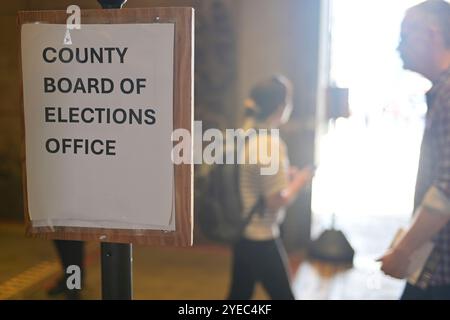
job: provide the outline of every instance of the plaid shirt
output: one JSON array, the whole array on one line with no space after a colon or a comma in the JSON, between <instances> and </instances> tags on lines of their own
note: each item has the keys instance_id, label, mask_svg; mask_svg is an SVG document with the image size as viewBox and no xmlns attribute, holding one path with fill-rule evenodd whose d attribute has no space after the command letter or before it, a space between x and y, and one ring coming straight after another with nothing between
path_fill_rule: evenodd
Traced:
<instances>
[{"instance_id":1,"label":"plaid shirt","mask_svg":"<svg viewBox=\"0 0 450 320\"><path fill-rule=\"evenodd\" d=\"M427 94L427 101L428 109L426 117L425 129L421 148L418 175L417 178L415 200L415 209L421 206L432 212L450 215L450 69L441 75L439 79ZM429 274L422 280L421 287L450 285L450 222L434 237L435 248L434 252L429 259L425 268L429 269Z\"/></svg>"}]
</instances>

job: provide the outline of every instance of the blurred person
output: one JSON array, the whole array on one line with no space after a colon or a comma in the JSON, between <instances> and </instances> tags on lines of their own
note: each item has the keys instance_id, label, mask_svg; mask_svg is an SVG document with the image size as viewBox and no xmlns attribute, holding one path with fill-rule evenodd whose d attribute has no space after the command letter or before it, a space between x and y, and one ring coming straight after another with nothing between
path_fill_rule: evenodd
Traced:
<instances>
[{"instance_id":1,"label":"blurred person","mask_svg":"<svg viewBox=\"0 0 450 320\"><path fill-rule=\"evenodd\" d=\"M262 198L262 204L256 214L252 215L241 237L233 247L232 276L228 300L246 300L251 298L257 281L261 283L272 299L283 300L291 300L295 299L290 283L287 253L281 240L279 227L285 216L285 209L296 197L299 192L312 178L312 170L308 168L301 170L294 167L290 167L285 143L278 138L279 143L273 146L279 148L278 171L272 175L262 175L260 169L265 167L257 156L257 164L249 164L246 160L240 167L239 182L244 212L248 214ZM268 129L277 128L288 121L292 110L292 86L289 80L283 76L276 76L255 86L251 91L251 98L246 101L246 120L242 129ZM257 147L262 143L272 144L274 138L269 134L262 139L260 133L250 137L244 155L248 158L250 153L259 154ZM273 155L273 149L269 155Z\"/></svg>"},{"instance_id":2,"label":"blurred person","mask_svg":"<svg viewBox=\"0 0 450 320\"><path fill-rule=\"evenodd\" d=\"M425 265L426 275L413 285L408 282L401 298L406 300L411 299L450 299L450 136L450 4L443 0L430 0L419 4L409 9L406 13L402 23L400 41L398 49L404 64L404 68L418 73L431 81L433 85L430 91L426 95L428 108L425 129L421 148L415 195L414 216L410 226L398 242L391 248L380 259L384 273L398 279L404 279L408 277L407 270L413 252L429 241L433 241L434 247Z\"/></svg>"}]
</instances>

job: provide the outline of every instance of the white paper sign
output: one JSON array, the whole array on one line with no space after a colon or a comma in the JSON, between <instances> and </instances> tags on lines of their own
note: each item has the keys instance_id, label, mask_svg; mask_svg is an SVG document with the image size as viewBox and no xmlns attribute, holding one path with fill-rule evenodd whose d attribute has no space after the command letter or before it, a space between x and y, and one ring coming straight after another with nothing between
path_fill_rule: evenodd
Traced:
<instances>
[{"instance_id":1,"label":"white paper sign","mask_svg":"<svg viewBox=\"0 0 450 320\"><path fill-rule=\"evenodd\" d=\"M29 213L33 226L79 226L84 227L163 230L175 230L174 183L174 169L171 159L173 120L173 70L174 24L162 24L82 25L81 30L71 30L72 45L63 45L66 25L44 24L24 24L22 28L22 60L25 124L27 183Z\"/></svg>"}]
</instances>

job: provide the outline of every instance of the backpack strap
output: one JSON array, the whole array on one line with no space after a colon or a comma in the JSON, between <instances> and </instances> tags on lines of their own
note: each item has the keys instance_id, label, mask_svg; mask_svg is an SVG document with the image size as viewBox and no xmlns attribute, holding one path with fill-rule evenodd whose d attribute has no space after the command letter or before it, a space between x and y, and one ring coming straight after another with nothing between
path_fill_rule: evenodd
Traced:
<instances>
[{"instance_id":1,"label":"backpack strap","mask_svg":"<svg viewBox=\"0 0 450 320\"><path fill-rule=\"evenodd\" d=\"M241 233L243 233L243 232L246 227L250 222L253 216L259 211L262 216L262 212L265 207L265 200L263 195L260 195L257 202L255 204L250 211L248 215L245 219L241 227ZM258 133L250 135L249 140L249 141L256 136L257 137L258 137ZM235 152L235 156L236 162L238 159L237 155L239 154L239 153L236 147ZM243 147L245 151L245 147L247 144L247 142L245 142Z\"/></svg>"},{"instance_id":2,"label":"backpack strap","mask_svg":"<svg viewBox=\"0 0 450 320\"><path fill-rule=\"evenodd\" d=\"M248 225L253 216L260 210L258 209L264 209L265 205L265 201L263 196L261 195L256 203L252 208L245 220L244 223L244 228Z\"/></svg>"}]
</instances>

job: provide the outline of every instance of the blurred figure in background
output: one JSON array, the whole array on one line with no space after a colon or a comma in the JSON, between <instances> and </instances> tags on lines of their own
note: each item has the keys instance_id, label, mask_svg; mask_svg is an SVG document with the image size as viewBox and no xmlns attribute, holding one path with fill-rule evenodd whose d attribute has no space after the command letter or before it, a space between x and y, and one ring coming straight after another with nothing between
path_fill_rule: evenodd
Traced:
<instances>
[{"instance_id":1,"label":"blurred figure in background","mask_svg":"<svg viewBox=\"0 0 450 320\"><path fill-rule=\"evenodd\" d=\"M428 241L433 240L434 248L426 263L422 276L419 281L413 284L408 283L401 299L450 299L450 136L450 4L443 0L430 0L408 9L402 24L401 37L398 49L404 64L404 68L421 74L432 82L433 87L427 94L427 103L428 107L425 130L422 143L416 187L415 204L415 214L410 227L401 239L381 258L383 271L392 277L403 279L408 276L407 271L412 253Z\"/></svg>"},{"instance_id":2,"label":"blurred figure in background","mask_svg":"<svg viewBox=\"0 0 450 320\"><path fill-rule=\"evenodd\" d=\"M257 281L261 283L272 299L291 300L295 298L290 285L289 270L286 251L280 237L279 225L283 222L285 215L285 208L294 200L301 189L310 182L313 173L310 168L301 170L289 166L286 146L282 140L269 135L265 136L257 134L250 137L245 147L245 164L240 166L239 181L244 213L250 213L260 200L263 204L251 218L245 229L241 238L233 247L232 278L228 300L245 300L251 298ZM251 92L251 97L246 104L246 119L243 129L268 129L277 128L288 121L292 110L292 86L289 80L281 75L256 85ZM261 168L265 167L260 158L258 147L261 143L274 146L279 149L278 170L274 175L261 175ZM249 154L257 155L257 164L249 164L248 158ZM273 156L276 151L271 149L269 157Z\"/></svg>"}]
</instances>

